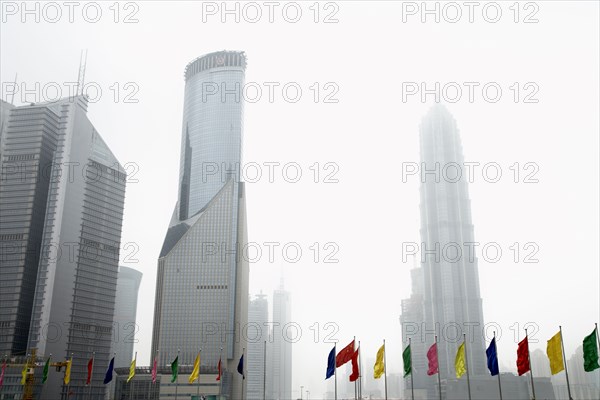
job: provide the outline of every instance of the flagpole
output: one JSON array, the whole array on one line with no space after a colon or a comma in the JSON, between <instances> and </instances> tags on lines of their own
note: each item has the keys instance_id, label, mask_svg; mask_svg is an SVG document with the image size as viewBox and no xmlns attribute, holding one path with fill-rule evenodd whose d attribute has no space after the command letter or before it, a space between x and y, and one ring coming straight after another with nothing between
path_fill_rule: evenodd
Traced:
<instances>
[{"instance_id":1,"label":"flagpole","mask_svg":"<svg viewBox=\"0 0 600 400\"><path fill-rule=\"evenodd\" d=\"M471 400L470 380L469 368L468 359L467 343L466 338L466 333L463 333L464 342L465 350L465 360L467 377L468 395L469 400Z\"/></svg>"},{"instance_id":2,"label":"flagpole","mask_svg":"<svg viewBox=\"0 0 600 400\"><path fill-rule=\"evenodd\" d=\"M267 354L266 348L267 342L265 339L264 343L263 360L263 400L266 400L266 357L267 359L266 352Z\"/></svg>"},{"instance_id":3,"label":"flagpole","mask_svg":"<svg viewBox=\"0 0 600 400\"><path fill-rule=\"evenodd\" d=\"M92 367L90 375L89 395L89 399L92 399L92 395L93 377L93 372L95 361L95 350L92 354Z\"/></svg>"},{"instance_id":4,"label":"flagpole","mask_svg":"<svg viewBox=\"0 0 600 400\"><path fill-rule=\"evenodd\" d=\"M413 379L412 362L412 352L411 343L411 339L410 337L408 338L409 342L409 348L411 359L411 370L410 374L411 378L411 394L412 400L414 400L414 383Z\"/></svg>"},{"instance_id":5,"label":"flagpole","mask_svg":"<svg viewBox=\"0 0 600 400\"><path fill-rule=\"evenodd\" d=\"M438 365L438 374L437 372L438 378L439 398L439 400L442 400L441 381L440 373L439 360L439 349L437 339L437 335L434 336L434 337L436 348L436 354Z\"/></svg>"},{"instance_id":6,"label":"flagpole","mask_svg":"<svg viewBox=\"0 0 600 400\"><path fill-rule=\"evenodd\" d=\"M498 384L499 390L500 400L503 400L501 385L500 371L498 367L498 375L497 373L498 379ZM496 336L495 335L495 331L493 331L494 338L494 342L496 347L496 357L498 357L497 344L496 339L495 341Z\"/></svg>"},{"instance_id":7,"label":"flagpole","mask_svg":"<svg viewBox=\"0 0 600 400\"><path fill-rule=\"evenodd\" d=\"M559 324L559 328L561 340L561 346L563 357L563 362L567 384L568 393L569 397L569 400L573 400L571 395L569 378L568 374L567 363L565 353L563 340L562 333L562 328Z\"/></svg>"},{"instance_id":8,"label":"flagpole","mask_svg":"<svg viewBox=\"0 0 600 400\"><path fill-rule=\"evenodd\" d=\"M359 367L359 399L362 400L362 358L360 354L360 350L361 346L360 345L360 340L358 343L358 349L359 353L358 357Z\"/></svg>"},{"instance_id":9,"label":"flagpole","mask_svg":"<svg viewBox=\"0 0 600 400\"><path fill-rule=\"evenodd\" d=\"M387 387L387 369L386 356L385 339L383 340L384 350L384 378L385 396L385 400L389 399L388 398Z\"/></svg>"},{"instance_id":10,"label":"flagpole","mask_svg":"<svg viewBox=\"0 0 600 400\"><path fill-rule=\"evenodd\" d=\"M244 363L242 363L242 378L243 376L242 384L241 393L242 391L241 400L244 400L244 385L245 381L244 368ZM242 355L242 359L244 356L245 352L245 348L243 348Z\"/></svg>"},{"instance_id":11,"label":"flagpole","mask_svg":"<svg viewBox=\"0 0 600 400\"><path fill-rule=\"evenodd\" d=\"M175 399L176 400L177 400L178 396L178 370L179 362L178 358L180 353L180 349L178 348L177 352L177 356L176 375L175 384L176 382Z\"/></svg>"},{"instance_id":12,"label":"flagpole","mask_svg":"<svg viewBox=\"0 0 600 400\"><path fill-rule=\"evenodd\" d=\"M334 399L337 400L337 366L335 365L336 361L334 357ZM337 351L336 349L337 343L334 343L334 355L337 356Z\"/></svg>"},{"instance_id":13,"label":"flagpole","mask_svg":"<svg viewBox=\"0 0 600 400\"><path fill-rule=\"evenodd\" d=\"M133 382L131 381L129 382L130 388L129 386L130 395L130 399L134 398L133 397L133 392L132 388ZM134 375L135 373L135 368L137 365L137 352L135 352L134 361Z\"/></svg>"},{"instance_id":14,"label":"flagpole","mask_svg":"<svg viewBox=\"0 0 600 400\"><path fill-rule=\"evenodd\" d=\"M197 396L199 400L200 383L200 379L201 359L202 361L201 354L202 348L200 348L199 355L199 364L198 369L197 386Z\"/></svg>"},{"instance_id":15,"label":"flagpole","mask_svg":"<svg viewBox=\"0 0 600 400\"><path fill-rule=\"evenodd\" d=\"M221 400L222 398L222 388L223 376L221 376L221 373L222 367L219 367L219 372L218 370L219 376L219 399ZM220 355L219 364L223 363L222 362L222 352L223 348L221 346L220 351Z\"/></svg>"},{"instance_id":16,"label":"flagpole","mask_svg":"<svg viewBox=\"0 0 600 400\"><path fill-rule=\"evenodd\" d=\"M357 400L358 390L358 386L356 385L358 385L357 381L353 382L355 383L355 400ZM355 343L356 336L353 336L353 343ZM355 350L353 347L353 351Z\"/></svg>"},{"instance_id":17,"label":"flagpole","mask_svg":"<svg viewBox=\"0 0 600 400\"><path fill-rule=\"evenodd\" d=\"M532 400L534 400L536 399L535 392L533 376L531 363L530 358L529 345L528 341L527 328L525 328L526 337L527 341L528 359L529 369L531 381L532 391Z\"/></svg>"}]
</instances>

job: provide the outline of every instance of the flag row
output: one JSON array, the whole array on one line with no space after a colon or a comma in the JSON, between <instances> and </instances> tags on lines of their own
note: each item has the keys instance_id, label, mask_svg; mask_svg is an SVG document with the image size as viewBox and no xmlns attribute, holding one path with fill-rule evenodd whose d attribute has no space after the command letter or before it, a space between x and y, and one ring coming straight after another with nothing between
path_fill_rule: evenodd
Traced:
<instances>
[{"instance_id":1,"label":"flag row","mask_svg":"<svg viewBox=\"0 0 600 400\"><path fill-rule=\"evenodd\" d=\"M360 374L358 364L360 346L355 349L355 339L339 352L336 352L336 346L329 352L325 380L333 376L337 368L351 361L352 365L352 373L349 378L351 382L356 381ZM590 372L600 368L599 361L599 353L600 341L598 335L597 324L592 333L583 339L583 364L585 372ZM562 338L562 327L558 332L547 341L546 353L549 360L552 375L559 373L565 369L564 350ZM529 355L528 337L526 332L525 338L519 342L517 350L517 366L518 374L522 375L531 370ZM461 378L468 370L466 334L465 339L459 346L456 353L454 363L456 377ZM498 355L495 335L486 350L487 365L491 375L495 376L499 374ZM428 368L427 375L439 374L438 347L436 335L435 341L427 351ZM385 340L383 344L378 350L373 368L373 377L378 380L385 372ZM403 351L403 364L405 377L412 374L412 361L410 339L408 344Z\"/></svg>"},{"instance_id":2,"label":"flag row","mask_svg":"<svg viewBox=\"0 0 600 400\"><path fill-rule=\"evenodd\" d=\"M193 368L188 380L189 384L199 381L200 373L200 358L201 352L198 352L194 362ZM63 378L63 383L68 386L71 384L71 372L73 360L73 355L63 364L66 366ZM179 354L170 365L172 373L171 379L171 383L177 382L179 372ZM110 361L105 373L104 384L110 383L113 378L115 357L113 356ZM86 386L91 383L95 360L95 355L92 356L87 363L87 369ZM48 378L52 356L51 354L45 361L42 374L42 384L45 384ZM135 377L136 371L137 351L135 356L131 362L127 379L127 384ZM26 361L21 372L21 385L26 385L28 371L30 364ZM151 372L152 382L156 384L158 367L158 361L156 356L153 362L153 366ZM245 379L244 363L244 354L242 354L239 360L237 368L237 372ZM7 366L7 361L4 360L0 376L0 387L2 387ZM220 357L217 367L218 373L215 381L221 381L222 375L222 361Z\"/></svg>"}]
</instances>

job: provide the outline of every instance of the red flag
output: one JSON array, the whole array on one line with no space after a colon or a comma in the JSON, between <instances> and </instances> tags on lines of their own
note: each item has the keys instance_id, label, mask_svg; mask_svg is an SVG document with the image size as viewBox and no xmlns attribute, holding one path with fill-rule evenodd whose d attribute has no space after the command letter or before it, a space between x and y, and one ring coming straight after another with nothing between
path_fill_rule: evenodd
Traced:
<instances>
[{"instance_id":1,"label":"red flag","mask_svg":"<svg viewBox=\"0 0 600 400\"><path fill-rule=\"evenodd\" d=\"M155 357L153 364L152 372L151 373L152 379L152 383L156 383L157 373L157 358Z\"/></svg>"},{"instance_id":2,"label":"red flag","mask_svg":"<svg viewBox=\"0 0 600 400\"><path fill-rule=\"evenodd\" d=\"M218 381L222 380L221 379L221 359L219 359L218 368L218 375L216 379Z\"/></svg>"},{"instance_id":3,"label":"red flag","mask_svg":"<svg viewBox=\"0 0 600 400\"><path fill-rule=\"evenodd\" d=\"M527 336L518 344L517 357L517 364L518 372L519 376L524 374L530 370L529 355L528 344L528 340Z\"/></svg>"},{"instance_id":4,"label":"red flag","mask_svg":"<svg viewBox=\"0 0 600 400\"><path fill-rule=\"evenodd\" d=\"M86 385L89 385L91 381L93 367L94 359L93 357L88 361L87 368L87 376Z\"/></svg>"},{"instance_id":5,"label":"red flag","mask_svg":"<svg viewBox=\"0 0 600 400\"><path fill-rule=\"evenodd\" d=\"M429 349L427 353L428 363L428 369L427 374L430 376L439 373L439 367L438 358L437 343L434 343Z\"/></svg>"},{"instance_id":6,"label":"red flag","mask_svg":"<svg viewBox=\"0 0 600 400\"><path fill-rule=\"evenodd\" d=\"M337 368L350 361L351 361L355 352L354 347L354 340L350 343L337 354L336 359L336 368Z\"/></svg>"},{"instance_id":7,"label":"red flag","mask_svg":"<svg viewBox=\"0 0 600 400\"><path fill-rule=\"evenodd\" d=\"M359 352L359 348L357 348L353 355L351 360L352 362L352 373L349 378L349 381L352 382L356 381L359 377L359 369L358 362Z\"/></svg>"}]
</instances>

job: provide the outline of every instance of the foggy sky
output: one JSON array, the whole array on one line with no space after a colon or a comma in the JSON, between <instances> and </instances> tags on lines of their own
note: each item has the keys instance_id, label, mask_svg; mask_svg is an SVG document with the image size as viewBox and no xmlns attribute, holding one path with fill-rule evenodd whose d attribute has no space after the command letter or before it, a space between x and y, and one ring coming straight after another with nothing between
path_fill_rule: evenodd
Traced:
<instances>
[{"instance_id":1,"label":"foggy sky","mask_svg":"<svg viewBox=\"0 0 600 400\"><path fill-rule=\"evenodd\" d=\"M498 183L486 182L478 168L469 187L476 241L498 243L504 252L498 263L486 262L477 251L485 323L497 323L503 333L498 343L501 368L516 371L516 328L530 322L540 328L530 339L531 349L546 348L546 342L562 324L567 359L593 327L599 316L598 225L599 39L598 2L537 2L539 23L515 23L508 3L502 3L503 16L498 23L487 23L478 12L470 24L465 14L458 23L421 21L418 14L402 22L402 3L383 2L336 2L338 23L314 23L310 3L300 5L304 14L298 23L288 23L276 12L274 22L220 21L220 14L202 21L202 2L138 2L137 23L114 23L110 3L102 4L103 16L98 23L88 23L76 11L75 22L20 21L20 16L6 16L0 29L2 84L17 79L27 87L76 81L81 48L88 49L86 81L99 84L103 97L88 106L89 118L122 164L130 163L120 263L143 272L138 311L138 360L149 360L157 259L177 196L185 65L196 57L217 50L244 50L248 57L246 82L298 83L304 93L296 104L285 100L278 89L269 103L265 85L261 100L244 105L244 163L299 163L303 177L296 183L287 182L277 168L273 183L268 181L266 166L258 183L246 183L249 240L254 243L298 243L303 251L300 261L288 264L278 250L270 263L264 246L261 260L250 266L250 293L266 292L270 299L283 271L286 287L292 294L292 319L302 328L302 337L293 348L293 394L299 396L300 384L315 398L326 389L324 377L327 353L334 343L326 343L328 321L340 328L332 337L344 345L357 336L367 357L372 358L384 338L388 347L388 373L401 371L400 301L410 296L411 259L402 263L402 242L419 242L419 179L413 176L402 182L402 163L419 163L418 125L434 99L412 96L402 102L403 82L427 82L428 88L449 82L497 83L504 91L498 103L487 102L476 89L474 101L469 103L466 90L459 102L446 104L459 125L466 162L499 163L503 174ZM526 242L538 244L537 263L523 263ZM536 163L538 183L524 183L525 163ZM536 103L523 103L527 81L537 84ZM324 263L327 242L336 243L338 263ZM327 82L337 85L336 103L324 103ZM337 183L324 183L327 163L337 166ZM310 86L319 81L321 100L315 104ZM510 86L519 81L521 100L515 104ZM510 246L521 243L520 261L515 264ZM516 184L511 166L519 162L521 174ZM132 93L132 87L140 89L130 97L138 103L126 103L122 97ZM136 255L122 245L131 242L140 247ZM319 263L309 246L320 243ZM314 183L314 163L319 162L319 183ZM372 366L363 363L363 374L372 374ZM320 20L334 10L321 8ZM121 9L120 20L134 9ZM120 90L118 102L114 99L116 83ZM531 10L521 10L520 20Z\"/></svg>"}]
</instances>

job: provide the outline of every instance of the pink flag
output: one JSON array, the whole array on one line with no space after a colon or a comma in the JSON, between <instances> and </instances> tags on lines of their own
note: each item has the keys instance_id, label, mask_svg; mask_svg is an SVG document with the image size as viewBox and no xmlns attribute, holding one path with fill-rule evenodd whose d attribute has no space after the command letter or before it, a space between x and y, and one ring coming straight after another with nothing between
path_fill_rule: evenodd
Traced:
<instances>
[{"instance_id":1,"label":"pink flag","mask_svg":"<svg viewBox=\"0 0 600 400\"><path fill-rule=\"evenodd\" d=\"M3 364L1 373L0 378L0 388L2 387L3 383L4 376L6 367L6 359Z\"/></svg>"},{"instance_id":2,"label":"pink flag","mask_svg":"<svg viewBox=\"0 0 600 400\"><path fill-rule=\"evenodd\" d=\"M438 358L437 345L435 342L429 349L427 353L428 363L429 361L427 374L430 375L430 376L439 372Z\"/></svg>"},{"instance_id":3,"label":"pink flag","mask_svg":"<svg viewBox=\"0 0 600 400\"><path fill-rule=\"evenodd\" d=\"M152 377L152 382L155 383L156 383L157 373L157 360L155 357L153 364L153 368L151 373Z\"/></svg>"}]
</instances>

